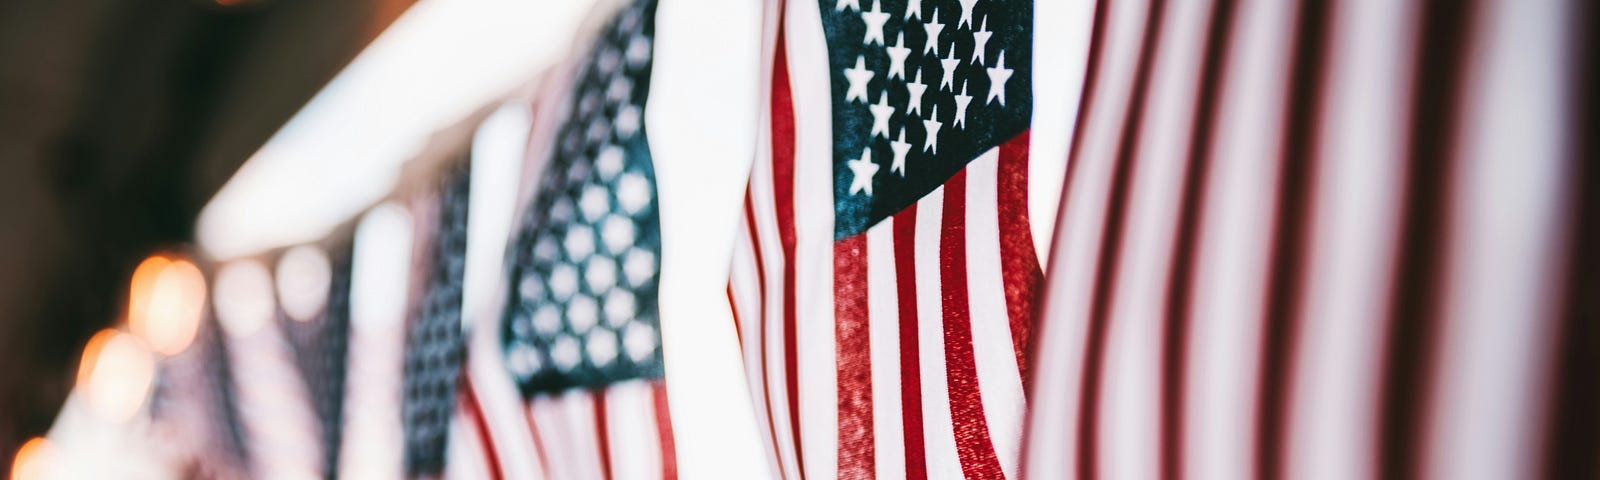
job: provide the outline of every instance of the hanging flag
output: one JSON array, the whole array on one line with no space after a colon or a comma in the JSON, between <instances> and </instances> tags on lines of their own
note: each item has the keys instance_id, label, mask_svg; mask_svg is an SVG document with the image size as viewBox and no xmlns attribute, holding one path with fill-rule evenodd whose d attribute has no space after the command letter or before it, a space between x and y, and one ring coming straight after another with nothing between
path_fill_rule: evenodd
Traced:
<instances>
[{"instance_id":1,"label":"hanging flag","mask_svg":"<svg viewBox=\"0 0 1600 480\"><path fill-rule=\"evenodd\" d=\"M1593 478L1597 471L1596 354L1594 239L1599 225L1594 138L1595 7L1591 1L1140 0L1097 2L1091 57L1041 319L1025 471L1029 478Z\"/></svg>"},{"instance_id":2,"label":"hanging flag","mask_svg":"<svg viewBox=\"0 0 1600 480\"><path fill-rule=\"evenodd\" d=\"M1022 383L1036 287L1042 276L1030 215L1030 135L1033 107L1034 9L1031 3L970 0L798 0L781 3L769 25L775 34L768 52L770 89L729 287L752 389L781 478L1016 478L1025 403Z\"/></svg>"},{"instance_id":3,"label":"hanging flag","mask_svg":"<svg viewBox=\"0 0 1600 480\"><path fill-rule=\"evenodd\" d=\"M436 205L427 213L432 217L429 240L419 243L427 258L419 264L426 283L418 317L408 328L402 379L403 387L402 407L406 474L412 478L435 477L443 473L448 428L455 402L464 345L462 317L462 292L465 263L470 178L468 161L461 161L441 175L437 192L427 196Z\"/></svg>"},{"instance_id":4,"label":"hanging flag","mask_svg":"<svg viewBox=\"0 0 1600 480\"><path fill-rule=\"evenodd\" d=\"M223 354L226 362L230 399L239 420L241 445L248 463L247 470L252 476L305 478L319 475L322 471L321 431L305 378L299 370L292 349L277 318L276 298L271 273L259 258L232 260L219 268L213 287L213 303L222 333Z\"/></svg>"},{"instance_id":5,"label":"hanging flag","mask_svg":"<svg viewBox=\"0 0 1600 480\"><path fill-rule=\"evenodd\" d=\"M568 71L571 77L554 76L564 95L548 97L536 120L556 120L534 136L550 143L535 145L534 152L550 152L524 209L508 250L506 303L498 323L482 325L473 332L458 426L450 435L459 441L462 465L450 465L457 474L493 478L676 478L673 438L664 385L657 302L660 249L660 228L652 160L644 127L644 111L650 86L655 1L643 0L628 3L606 21L588 52Z\"/></svg>"}]
</instances>

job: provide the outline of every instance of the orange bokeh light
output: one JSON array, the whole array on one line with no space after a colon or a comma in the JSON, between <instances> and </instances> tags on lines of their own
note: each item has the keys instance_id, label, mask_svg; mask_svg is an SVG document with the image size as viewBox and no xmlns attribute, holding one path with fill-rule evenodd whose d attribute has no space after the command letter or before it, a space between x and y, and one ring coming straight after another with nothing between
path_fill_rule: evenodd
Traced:
<instances>
[{"instance_id":1,"label":"orange bokeh light","mask_svg":"<svg viewBox=\"0 0 1600 480\"><path fill-rule=\"evenodd\" d=\"M56 453L54 446L46 439L41 437L36 437L29 440L20 447L15 455L10 478L12 480L35 480L57 478L55 469Z\"/></svg>"},{"instance_id":2,"label":"orange bokeh light","mask_svg":"<svg viewBox=\"0 0 1600 480\"><path fill-rule=\"evenodd\" d=\"M153 384L155 372L155 362L148 347L138 337L113 329L105 329L90 338L85 347L79 368L75 390L83 394L92 410L109 420L120 422L132 417L143 405Z\"/></svg>"},{"instance_id":3,"label":"orange bokeh light","mask_svg":"<svg viewBox=\"0 0 1600 480\"><path fill-rule=\"evenodd\" d=\"M185 259L172 259L156 254L142 262L135 271L130 286L128 320L131 331L141 337L154 350L165 355L173 355L181 352L192 343L202 315L206 299L206 282L198 267Z\"/></svg>"}]
</instances>

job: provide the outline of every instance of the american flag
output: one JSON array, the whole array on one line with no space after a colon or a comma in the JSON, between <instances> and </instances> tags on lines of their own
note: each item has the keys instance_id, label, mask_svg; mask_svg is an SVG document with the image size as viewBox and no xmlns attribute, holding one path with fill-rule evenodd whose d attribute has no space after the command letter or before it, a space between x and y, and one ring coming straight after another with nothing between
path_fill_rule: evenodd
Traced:
<instances>
[{"instance_id":1,"label":"american flag","mask_svg":"<svg viewBox=\"0 0 1600 480\"><path fill-rule=\"evenodd\" d=\"M629 3L608 19L592 48L571 71L571 88L555 108L539 111L558 120L550 139L550 154L509 247L507 301L500 324L474 332L463 391L463 449L477 453L470 466L451 467L461 475L571 479L676 478L676 458L664 382L657 302L660 249L660 229L653 166L643 122L652 65L655 1L642 0Z\"/></svg>"},{"instance_id":2,"label":"american flag","mask_svg":"<svg viewBox=\"0 0 1600 480\"><path fill-rule=\"evenodd\" d=\"M232 402L239 421L241 442L248 464L247 470L254 476L304 478L322 474L323 460L320 424L307 383L296 362L293 350L277 317L271 273L259 259L248 258L233 261L222 266L215 281L213 303L219 317L231 396L225 397Z\"/></svg>"},{"instance_id":3,"label":"american flag","mask_svg":"<svg viewBox=\"0 0 1600 480\"><path fill-rule=\"evenodd\" d=\"M1042 312L1025 467L1028 478L1594 478L1600 467L1599 385L1594 380L1600 331L1594 247L1600 220L1595 137L1596 8L1594 2L1485 0L1452 1L1100 0L1092 13L1092 51Z\"/></svg>"},{"instance_id":4,"label":"american flag","mask_svg":"<svg viewBox=\"0 0 1600 480\"><path fill-rule=\"evenodd\" d=\"M417 318L408 327L402 378L402 404L405 472L410 478L436 477L443 472L449 422L454 408L464 346L462 308L470 182L470 161L460 161L444 172L436 192L428 196L436 206L431 212L431 240L419 242L427 258L420 262L426 285Z\"/></svg>"},{"instance_id":5,"label":"american flag","mask_svg":"<svg viewBox=\"0 0 1600 480\"><path fill-rule=\"evenodd\" d=\"M1029 216L1029 135L1032 110L1033 8L1030 2L983 0L799 0L782 3L769 23L776 37L768 47L770 89L729 287L754 398L781 478L1016 478L1025 403L1023 378L1034 291L1042 276Z\"/></svg>"}]
</instances>

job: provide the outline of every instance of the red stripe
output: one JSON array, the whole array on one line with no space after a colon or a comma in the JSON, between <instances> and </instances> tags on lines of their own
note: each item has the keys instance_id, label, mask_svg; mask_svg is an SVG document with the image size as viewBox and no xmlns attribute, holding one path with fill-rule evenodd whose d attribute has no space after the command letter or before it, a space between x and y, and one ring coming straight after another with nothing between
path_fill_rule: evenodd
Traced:
<instances>
[{"instance_id":1,"label":"red stripe","mask_svg":"<svg viewBox=\"0 0 1600 480\"><path fill-rule=\"evenodd\" d=\"M1003 479L1004 475L992 444L979 388L968 298L965 216L965 170L961 170L944 184L943 226L941 234L941 283L949 398L955 432L957 450L965 477L969 479Z\"/></svg>"},{"instance_id":2,"label":"red stripe","mask_svg":"<svg viewBox=\"0 0 1600 480\"><path fill-rule=\"evenodd\" d=\"M540 464L540 468L542 472L547 478L551 477L548 455L542 441L542 435L533 415L532 415L531 407L523 409L523 416L531 434L536 456Z\"/></svg>"},{"instance_id":3,"label":"red stripe","mask_svg":"<svg viewBox=\"0 0 1600 480\"><path fill-rule=\"evenodd\" d=\"M746 228L749 235L757 276L755 283L759 289L758 311L754 314L759 330L755 348L758 354L760 369L758 375L760 379L761 396L766 414L767 428L774 449L778 448L777 430L774 417L770 386L770 378L768 374L767 329L769 325L766 312L767 298L767 279L765 273L760 237L757 232L754 203L748 187L745 197ZM787 474L780 468L780 476Z\"/></svg>"},{"instance_id":4,"label":"red stripe","mask_svg":"<svg viewBox=\"0 0 1600 480\"><path fill-rule=\"evenodd\" d=\"M786 389L792 438L801 479L805 478L800 428L798 390L798 367L796 329L795 251L796 239L794 220L794 113L787 68L784 21L780 13L775 53L771 104L773 179L775 213L783 257L783 332L785 352Z\"/></svg>"},{"instance_id":5,"label":"red stripe","mask_svg":"<svg viewBox=\"0 0 1600 480\"><path fill-rule=\"evenodd\" d=\"M498 480L504 477L488 425L482 413L475 390L468 376L462 376L462 387L464 398L463 404L465 412L472 421L485 457L486 467L491 479Z\"/></svg>"},{"instance_id":6,"label":"red stripe","mask_svg":"<svg viewBox=\"0 0 1600 480\"><path fill-rule=\"evenodd\" d=\"M589 392L595 413L595 427L597 438L596 447L603 479L609 479L613 478L610 462L611 458L609 440L608 422L606 408L606 391L602 389Z\"/></svg>"},{"instance_id":7,"label":"red stripe","mask_svg":"<svg viewBox=\"0 0 1600 480\"><path fill-rule=\"evenodd\" d=\"M760 293L760 308L758 318L765 318L767 294L767 288L764 261L760 247L760 236L758 232L753 196L751 189L747 187L744 199L745 213L745 226L751 244L757 276L756 284Z\"/></svg>"},{"instance_id":8,"label":"red stripe","mask_svg":"<svg viewBox=\"0 0 1600 480\"><path fill-rule=\"evenodd\" d=\"M1255 477L1261 479L1283 478L1288 407L1291 398L1301 325L1302 288L1311 221L1311 204L1316 183L1313 179L1320 156L1318 152L1319 113L1323 89L1330 3L1322 0L1303 0L1298 12L1289 99L1285 106L1286 123L1280 148L1280 169L1276 195L1277 203L1266 306L1262 318L1264 332L1259 346L1263 367L1259 370L1255 446Z\"/></svg>"},{"instance_id":9,"label":"red stripe","mask_svg":"<svg viewBox=\"0 0 1600 480\"><path fill-rule=\"evenodd\" d=\"M1025 357L1028 340L1033 329L1036 298L1043 276L1036 250L1029 217L1029 144L1030 132L1025 131L1000 146L997 177L997 197L999 213L999 235L1003 282L1015 354L1021 376L1025 380L1029 378L1028 363Z\"/></svg>"},{"instance_id":10,"label":"red stripe","mask_svg":"<svg viewBox=\"0 0 1600 480\"><path fill-rule=\"evenodd\" d=\"M726 292L729 304L732 319L737 341L742 344L743 339L742 332L743 328L740 315L738 313L738 309L731 280L726 287Z\"/></svg>"},{"instance_id":11,"label":"red stripe","mask_svg":"<svg viewBox=\"0 0 1600 480\"><path fill-rule=\"evenodd\" d=\"M1593 160L1600 157L1600 138L1590 132L1600 131L1600 95L1592 87L1600 78L1600 6L1590 0L1570 1L1568 20L1569 44L1575 53L1569 77L1568 125L1570 214L1567 220L1567 260L1561 317L1556 324L1553 365L1549 372L1550 391L1546 403L1544 446L1540 478L1600 478L1600 408L1600 382L1595 381L1595 372L1600 371L1600 298L1600 253L1592 246L1600 242L1600 165Z\"/></svg>"},{"instance_id":12,"label":"red stripe","mask_svg":"<svg viewBox=\"0 0 1600 480\"><path fill-rule=\"evenodd\" d=\"M1421 27L1412 86L1409 139L1406 155L1410 164L1406 167L1397 254L1392 276L1395 287L1391 293L1378 421L1375 457L1380 475L1385 478L1415 478L1421 475L1431 400L1443 294L1452 210L1456 128L1462 115L1461 102L1472 44L1471 29L1478 1L1431 0L1420 5Z\"/></svg>"},{"instance_id":13,"label":"red stripe","mask_svg":"<svg viewBox=\"0 0 1600 480\"><path fill-rule=\"evenodd\" d=\"M676 461L675 442L665 382L660 380L650 382L653 399L654 411L662 462L662 480L676 480L678 476Z\"/></svg>"},{"instance_id":14,"label":"red stripe","mask_svg":"<svg viewBox=\"0 0 1600 480\"><path fill-rule=\"evenodd\" d=\"M916 242L915 234L917 203L913 202L906 208L895 215L893 220L894 244L899 321L900 368L901 374L901 402L903 421L906 480L926 480L927 474L924 439L921 389L918 314L914 257Z\"/></svg>"},{"instance_id":15,"label":"red stripe","mask_svg":"<svg viewBox=\"0 0 1600 480\"><path fill-rule=\"evenodd\" d=\"M872 478L875 474L875 446L873 424L870 336L869 330L867 267L868 257L866 233L839 240L834 243L836 366L837 370L838 478Z\"/></svg>"}]
</instances>

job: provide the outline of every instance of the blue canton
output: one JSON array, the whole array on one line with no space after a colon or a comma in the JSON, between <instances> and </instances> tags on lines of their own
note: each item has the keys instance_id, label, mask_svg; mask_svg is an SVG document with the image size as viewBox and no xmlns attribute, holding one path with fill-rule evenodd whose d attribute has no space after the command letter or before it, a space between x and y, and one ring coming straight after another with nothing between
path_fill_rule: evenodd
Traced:
<instances>
[{"instance_id":1,"label":"blue canton","mask_svg":"<svg viewBox=\"0 0 1600 480\"><path fill-rule=\"evenodd\" d=\"M655 1L641 0L627 7L611 19L578 77L568 118L558 133L558 144L510 251L510 296L501 331L506 364L525 395L556 392L579 387L599 387L629 379L661 377L662 367L657 301L660 250L660 229L653 166L643 125L652 61Z\"/></svg>"},{"instance_id":2,"label":"blue canton","mask_svg":"<svg viewBox=\"0 0 1600 480\"><path fill-rule=\"evenodd\" d=\"M832 96L834 193L836 214L835 239L853 236L903 209L935 189L978 156L1028 129L1031 116L1032 0L819 0L828 48Z\"/></svg>"}]
</instances>

